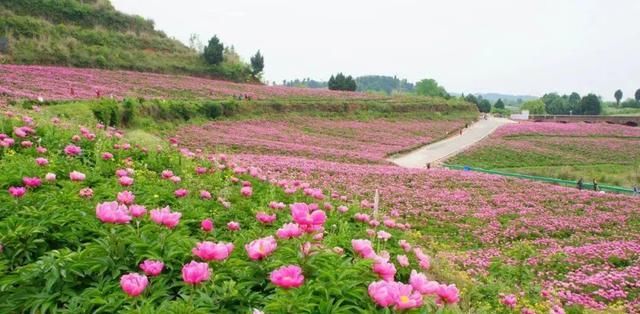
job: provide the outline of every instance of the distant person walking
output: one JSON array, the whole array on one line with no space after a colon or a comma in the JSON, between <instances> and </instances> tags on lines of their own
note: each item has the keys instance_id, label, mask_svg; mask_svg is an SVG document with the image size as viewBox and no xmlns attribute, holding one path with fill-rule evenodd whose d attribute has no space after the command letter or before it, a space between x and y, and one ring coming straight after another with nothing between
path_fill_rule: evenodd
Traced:
<instances>
[{"instance_id":1,"label":"distant person walking","mask_svg":"<svg viewBox=\"0 0 640 314\"><path fill-rule=\"evenodd\" d=\"M583 179L584 178L580 178L577 182L577 188L580 190L582 190L584 186Z\"/></svg>"},{"instance_id":2,"label":"distant person walking","mask_svg":"<svg viewBox=\"0 0 640 314\"><path fill-rule=\"evenodd\" d=\"M598 184L596 180L594 178L593 181L593 189L594 191L598 191Z\"/></svg>"},{"instance_id":3,"label":"distant person walking","mask_svg":"<svg viewBox=\"0 0 640 314\"><path fill-rule=\"evenodd\" d=\"M640 195L640 192L638 186L634 186L633 189L633 195L636 196Z\"/></svg>"}]
</instances>

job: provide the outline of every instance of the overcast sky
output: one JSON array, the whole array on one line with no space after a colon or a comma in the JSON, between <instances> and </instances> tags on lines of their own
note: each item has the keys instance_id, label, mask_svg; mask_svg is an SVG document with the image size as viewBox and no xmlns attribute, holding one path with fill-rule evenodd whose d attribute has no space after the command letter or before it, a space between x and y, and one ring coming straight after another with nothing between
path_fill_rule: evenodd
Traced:
<instances>
[{"instance_id":1,"label":"overcast sky","mask_svg":"<svg viewBox=\"0 0 640 314\"><path fill-rule=\"evenodd\" d=\"M227 1L205 0L111 0L116 9L155 20L157 28L186 43L191 33L199 34L203 42L215 34L226 44L232 44L246 60L260 48L265 57L265 79L278 81L306 77L322 80L339 71L356 76L371 74L395 75L415 81L425 78L434 78L448 90L455 92L501 92L515 94L541 95L550 91L565 93L576 91L580 93L595 92L610 100L615 90L621 87L626 97L631 97L640 84L640 0L452 0L447 1L415 0L330 0L316 1L294 0L235 0Z\"/></svg>"}]
</instances>

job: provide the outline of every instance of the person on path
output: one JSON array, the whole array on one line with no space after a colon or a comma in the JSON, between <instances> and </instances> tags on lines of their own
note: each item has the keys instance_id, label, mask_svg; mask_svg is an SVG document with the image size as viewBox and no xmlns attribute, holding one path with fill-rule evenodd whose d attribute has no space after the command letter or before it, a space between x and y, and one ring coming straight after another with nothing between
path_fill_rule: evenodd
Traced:
<instances>
[{"instance_id":1,"label":"person on path","mask_svg":"<svg viewBox=\"0 0 640 314\"><path fill-rule=\"evenodd\" d=\"M580 190L584 189L583 188L583 178L580 178L577 182L577 188Z\"/></svg>"},{"instance_id":2,"label":"person on path","mask_svg":"<svg viewBox=\"0 0 640 314\"><path fill-rule=\"evenodd\" d=\"M638 196L640 193L638 186L634 186L633 189L633 194L634 196Z\"/></svg>"},{"instance_id":3,"label":"person on path","mask_svg":"<svg viewBox=\"0 0 640 314\"><path fill-rule=\"evenodd\" d=\"M595 179L593 179L593 189L594 191L598 191L598 185Z\"/></svg>"}]
</instances>

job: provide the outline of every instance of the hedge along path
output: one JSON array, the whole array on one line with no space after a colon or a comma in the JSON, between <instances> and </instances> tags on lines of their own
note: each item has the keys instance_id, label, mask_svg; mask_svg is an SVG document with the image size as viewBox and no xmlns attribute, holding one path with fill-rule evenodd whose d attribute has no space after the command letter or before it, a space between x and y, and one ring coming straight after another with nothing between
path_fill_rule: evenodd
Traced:
<instances>
[{"instance_id":1,"label":"hedge along path","mask_svg":"<svg viewBox=\"0 0 640 314\"><path fill-rule=\"evenodd\" d=\"M486 119L482 119L462 131L462 133L435 143L424 146L405 154L393 156L388 160L402 167L409 168L424 168L429 163L435 163L455 155L465 150L488 136L501 126L507 124L516 122L505 118L498 118L490 116Z\"/></svg>"}]
</instances>

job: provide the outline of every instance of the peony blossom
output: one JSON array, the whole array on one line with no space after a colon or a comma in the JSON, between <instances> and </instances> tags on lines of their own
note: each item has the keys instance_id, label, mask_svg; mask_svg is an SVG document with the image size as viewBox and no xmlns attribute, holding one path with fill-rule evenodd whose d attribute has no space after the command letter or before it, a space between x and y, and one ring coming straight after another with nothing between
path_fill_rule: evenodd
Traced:
<instances>
[{"instance_id":1,"label":"peony blossom","mask_svg":"<svg viewBox=\"0 0 640 314\"><path fill-rule=\"evenodd\" d=\"M49 182L52 182L56 180L56 174L52 173L47 173L45 176L45 180Z\"/></svg>"},{"instance_id":2,"label":"peony blossom","mask_svg":"<svg viewBox=\"0 0 640 314\"><path fill-rule=\"evenodd\" d=\"M356 239L352 240L352 247L357 254L363 258L374 258L376 255L373 249L371 241L367 240Z\"/></svg>"},{"instance_id":3,"label":"peony blossom","mask_svg":"<svg viewBox=\"0 0 640 314\"><path fill-rule=\"evenodd\" d=\"M408 267L409 265L409 261L407 256L405 255L397 255L397 257L396 257L398 262L401 267Z\"/></svg>"},{"instance_id":4,"label":"peony blossom","mask_svg":"<svg viewBox=\"0 0 640 314\"><path fill-rule=\"evenodd\" d=\"M152 260L147 259L139 265L140 269L144 271L147 276L156 276L160 274L164 268L164 263L160 261Z\"/></svg>"},{"instance_id":5,"label":"peony blossom","mask_svg":"<svg viewBox=\"0 0 640 314\"><path fill-rule=\"evenodd\" d=\"M65 154L68 156L77 156L81 154L82 150L81 148L72 144L68 145L64 148L64 150Z\"/></svg>"},{"instance_id":6,"label":"peony blossom","mask_svg":"<svg viewBox=\"0 0 640 314\"><path fill-rule=\"evenodd\" d=\"M256 219L263 224L269 224L273 223L276 219L276 214L269 215L264 212L258 212L256 215Z\"/></svg>"},{"instance_id":7,"label":"peony blossom","mask_svg":"<svg viewBox=\"0 0 640 314\"><path fill-rule=\"evenodd\" d=\"M301 228L308 232L312 232L316 231L325 223L327 218L325 212L321 210L313 210L314 206L308 205L304 203L296 203L291 205L291 212L293 220L300 225Z\"/></svg>"},{"instance_id":8,"label":"peony blossom","mask_svg":"<svg viewBox=\"0 0 640 314\"><path fill-rule=\"evenodd\" d=\"M224 242L216 243L208 241L197 243L196 247L192 249L192 253L200 258L205 261L219 261L227 259L230 255L234 248L234 245L231 243L222 243Z\"/></svg>"},{"instance_id":9,"label":"peony blossom","mask_svg":"<svg viewBox=\"0 0 640 314\"><path fill-rule=\"evenodd\" d=\"M174 176L174 173L170 170L163 170L161 174L162 178L164 179L168 179Z\"/></svg>"},{"instance_id":10,"label":"peony blossom","mask_svg":"<svg viewBox=\"0 0 640 314\"><path fill-rule=\"evenodd\" d=\"M19 198L23 197L26 192L26 188L22 187L15 187L11 186L13 187L9 187L8 191L11 196L15 198Z\"/></svg>"},{"instance_id":11,"label":"peony blossom","mask_svg":"<svg viewBox=\"0 0 640 314\"><path fill-rule=\"evenodd\" d=\"M236 231L240 230L240 224L238 222L232 221L227 224L227 226L228 230L232 231Z\"/></svg>"},{"instance_id":12,"label":"peony blossom","mask_svg":"<svg viewBox=\"0 0 640 314\"><path fill-rule=\"evenodd\" d=\"M398 295L396 300L395 305L396 310L403 310L421 307L423 303L423 299L422 295L418 292L413 290L413 288L411 285L403 284L397 284L398 290Z\"/></svg>"},{"instance_id":13,"label":"peony blossom","mask_svg":"<svg viewBox=\"0 0 640 314\"><path fill-rule=\"evenodd\" d=\"M300 267L295 265L287 265L279 268L270 273L270 278L271 282L275 285L285 289L294 288L300 287L304 281L304 276Z\"/></svg>"},{"instance_id":14,"label":"peony blossom","mask_svg":"<svg viewBox=\"0 0 640 314\"><path fill-rule=\"evenodd\" d=\"M426 276L422 273L419 273L413 269L410 275L409 282L413 287L417 291L424 295L435 295L441 285L437 282L428 280Z\"/></svg>"},{"instance_id":15,"label":"peony blossom","mask_svg":"<svg viewBox=\"0 0 640 314\"><path fill-rule=\"evenodd\" d=\"M103 160L107 161L108 160L113 160L114 157L113 154L112 154L108 152L103 152L101 156Z\"/></svg>"},{"instance_id":16,"label":"peony blossom","mask_svg":"<svg viewBox=\"0 0 640 314\"><path fill-rule=\"evenodd\" d=\"M118 202L122 204L129 205L133 204L135 200L135 196L132 192L128 191L123 191L118 193L116 198Z\"/></svg>"},{"instance_id":17,"label":"peony blossom","mask_svg":"<svg viewBox=\"0 0 640 314\"><path fill-rule=\"evenodd\" d=\"M40 186L41 184L41 179L37 177L23 177L23 183L26 187L31 188L35 188Z\"/></svg>"},{"instance_id":18,"label":"peony blossom","mask_svg":"<svg viewBox=\"0 0 640 314\"><path fill-rule=\"evenodd\" d=\"M253 193L252 188L251 186L244 186L241 188L241 192L242 196L249 197L251 197Z\"/></svg>"},{"instance_id":19,"label":"peony blossom","mask_svg":"<svg viewBox=\"0 0 640 314\"><path fill-rule=\"evenodd\" d=\"M119 177L118 180L119 184L124 187L127 187L132 185L134 181L134 179L128 176L121 176L123 177Z\"/></svg>"},{"instance_id":20,"label":"peony blossom","mask_svg":"<svg viewBox=\"0 0 640 314\"><path fill-rule=\"evenodd\" d=\"M175 228L179 222L182 215L180 212L172 212L168 206L163 208L151 210L150 213L151 218L155 223L163 225L170 229Z\"/></svg>"},{"instance_id":21,"label":"peony blossom","mask_svg":"<svg viewBox=\"0 0 640 314\"><path fill-rule=\"evenodd\" d=\"M374 301L378 306L385 308L395 304L398 298L399 294L398 287L398 283L385 281L379 281L371 283L368 287L368 294Z\"/></svg>"},{"instance_id":22,"label":"peony blossom","mask_svg":"<svg viewBox=\"0 0 640 314\"><path fill-rule=\"evenodd\" d=\"M285 239L297 238L303 234L303 230L300 228L298 224L294 223L288 223L284 225L283 226L283 227L277 230L276 234L278 238Z\"/></svg>"},{"instance_id":23,"label":"peony blossom","mask_svg":"<svg viewBox=\"0 0 640 314\"><path fill-rule=\"evenodd\" d=\"M441 303L450 304L454 304L458 302L459 300L459 291L455 285L454 284L448 285L441 284L438 288L436 292L438 299Z\"/></svg>"},{"instance_id":24,"label":"peony blossom","mask_svg":"<svg viewBox=\"0 0 640 314\"><path fill-rule=\"evenodd\" d=\"M207 263L200 263L195 261L191 261L190 263L183 266L182 271L182 277L184 281L188 284L195 285L200 283L209 279L211 275L211 271Z\"/></svg>"},{"instance_id":25,"label":"peony blossom","mask_svg":"<svg viewBox=\"0 0 640 314\"><path fill-rule=\"evenodd\" d=\"M132 218L129 214L127 207L123 205L120 205L116 202L104 202L106 203L101 203L96 206L96 217L104 223L121 224L125 224L130 222Z\"/></svg>"},{"instance_id":26,"label":"peony blossom","mask_svg":"<svg viewBox=\"0 0 640 314\"><path fill-rule=\"evenodd\" d=\"M398 242L398 243L401 248L406 252L409 252L411 249L411 245L405 240L403 239Z\"/></svg>"},{"instance_id":27,"label":"peony blossom","mask_svg":"<svg viewBox=\"0 0 640 314\"><path fill-rule=\"evenodd\" d=\"M142 216L147 213L145 212L147 211L145 207L140 205L130 205L129 208L130 214L134 217L138 217Z\"/></svg>"},{"instance_id":28,"label":"peony blossom","mask_svg":"<svg viewBox=\"0 0 640 314\"><path fill-rule=\"evenodd\" d=\"M517 301L517 300L516 296L512 294L502 296L500 301L502 304L512 309L515 308Z\"/></svg>"},{"instance_id":29,"label":"peony blossom","mask_svg":"<svg viewBox=\"0 0 640 314\"><path fill-rule=\"evenodd\" d=\"M72 171L69 175L70 180L78 182L79 181L84 181L86 177L87 176L83 173L76 171Z\"/></svg>"},{"instance_id":30,"label":"peony blossom","mask_svg":"<svg viewBox=\"0 0 640 314\"><path fill-rule=\"evenodd\" d=\"M179 189L174 192L174 193L177 198L182 198L187 196L188 194L188 190L184 189Z\"/></svg>"},{"instance_id":31,"label":"peony blossom","mask_svg":"<svg viewBox=\"0 0 640 314\"><path fill-rule=\"evenodd\" d=\"M200 193L200 198L204 200L208 200L212 198L212 197L211 193L205 190L201 190Z\"/></svg>"},{"instance_id":32,"label":"peony blossom","mask_svg":"<svg viewBox=\"0 0 640 314\"><path fill-rule=\"evenodd\" d=\"M255 260L259 260L263 259L271 254L277 247L277 243L273 236L268 236L268 237L257 239L244 246L246 250L250 259Z\"/></svg>"},{"instance_id":33,"label":"peony blossom","mask_svg":"<svg viewBox=\"0 0 640 314\"><path fill-rule=\"evenodd\" d=\"M214 225L212 219L208 218L201 221L201 229L206 232L210 232L214 229Z\"/></svg>"},{"instance_id":34,"label":"peony blossom","mask_svg":"<svg viewBox=\"0 0 640 314\"><path fill-rule=\"evenodd\" d=\"M40 166L44 166L48 165L49 161L45 158L41 157L39 157L35 159L36 164Z\"/></svg>"},{"instance_id":35,"label":"peony blossom","mask_svg":"<svg viewBox=\"0 0 640 314\"><path fill-rule=\"evenodd\" d=\"M79 195L84 198L92 198L94 193L92 189L87 187L88 188L84 188L79 191Z\"/></svg>"},{"instance_id":36,"label":"peony blossom","mask_svg":"<svg viewBox=\"0 0 640 314\"><path fill-rule=\"evenodd\" d=\"M130 274L123 275L120 280L120 284L123 291L127 294L132 297L136 297L140 295L144 290L148 284L148 280L146 276L135 273L128 273Z\"/></svg>"},{"instance_id":37,"label":"peony blossom","mask_svg":"<svg viewBox=\"0 0 640 314\"><path fill-rule=\"evenodd\" d=\"M379 260L374 263L372 267L373 271L382 279L386 281L393 281L396 273L396 269L394 264L385 261L381 261Z\"/></svg>"},{"instance_id":38,"label":"peony blossom","mask_svg":"<svg viewBox=\"0 0 640 314\"><path fill-rule=\"evenodd\" d=\"M389 233L383 230L381 230L377 232L377 238L380 239L384 241L386 241L392 237L393 236Z\"/></svg>"}]
</instances>

